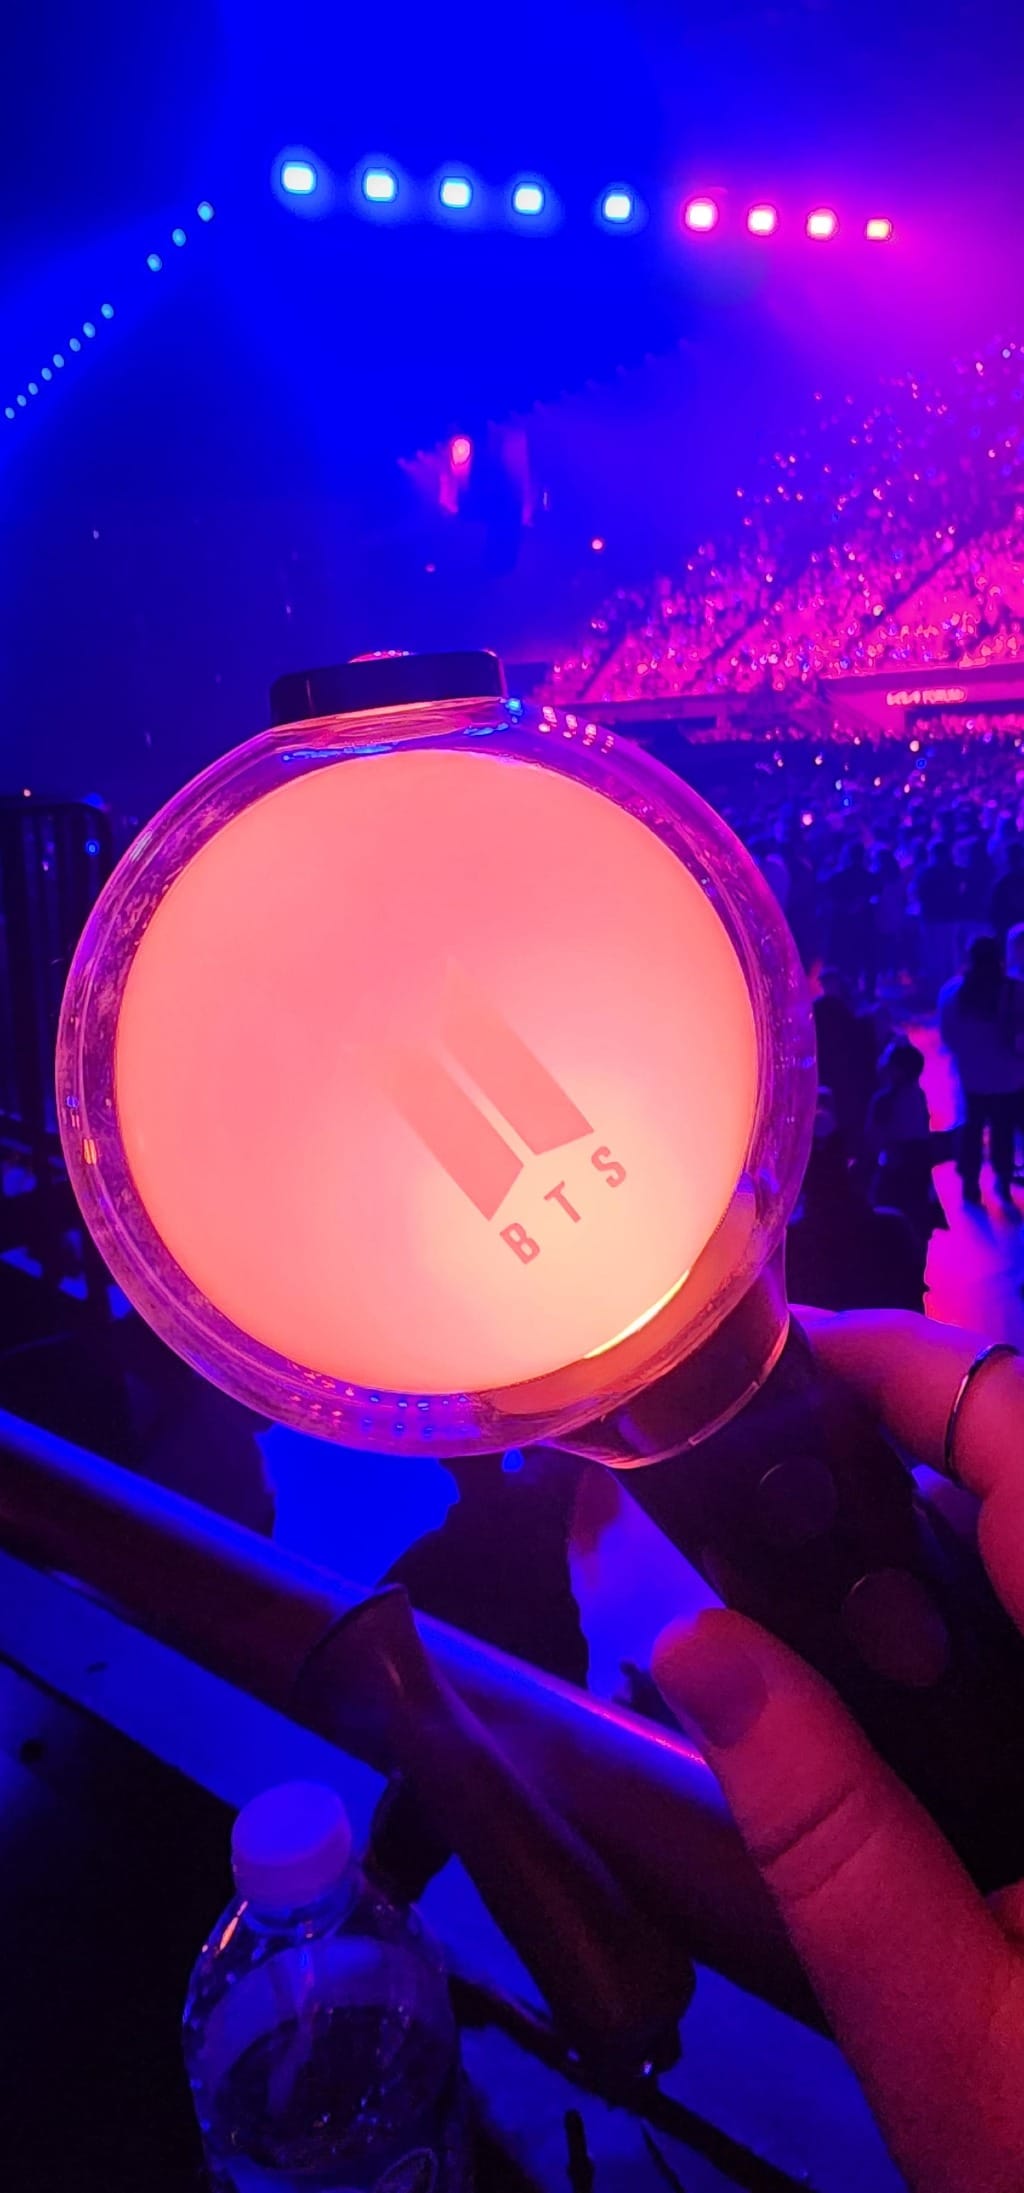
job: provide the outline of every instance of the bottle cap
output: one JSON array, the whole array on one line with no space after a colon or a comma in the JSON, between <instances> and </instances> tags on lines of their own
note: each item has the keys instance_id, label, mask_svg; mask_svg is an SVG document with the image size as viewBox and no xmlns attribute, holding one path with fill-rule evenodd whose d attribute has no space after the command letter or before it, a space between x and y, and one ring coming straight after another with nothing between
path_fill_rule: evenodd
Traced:
<instances>
[{"instance_id":1,"label":"bottle cap","mask_svg":"<svg viewBox=\"0 0 1024 2193\"><path fill-rule=\"evenodd\" d=\"M261 1909L282 1912L307 1906L330 1891L343 1877L352 1851L351 1827L343 1801L333 1789L318 1783L298 1781L272 1787L251 1801L236 1818L232 1836L232 1866L238 1893Z\"/></svg>"}]
</instances>

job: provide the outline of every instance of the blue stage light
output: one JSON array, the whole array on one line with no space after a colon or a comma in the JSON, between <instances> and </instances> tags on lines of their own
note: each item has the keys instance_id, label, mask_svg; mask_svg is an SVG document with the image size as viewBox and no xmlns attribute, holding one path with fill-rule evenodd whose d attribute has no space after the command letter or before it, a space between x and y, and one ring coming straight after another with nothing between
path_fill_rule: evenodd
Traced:
<instances>
[{"instance_id":1,"label":"blue stage light","mask_svg":"<svg viewBox=\"0 0 1024 2193\"><path fill-rule=\"evenodd\" d=\"M196 210L198 218L204 222L210 222L214 217L214 209L212 205L209 201L203 200L197 206Z\"/></svg>"},{"instance_id":2,"label":"blue stage light","mask_svg":"<svg viewBox=\"0 0 1024 2193\"><path fill-rule=\"evenodd\" d=\"M457 176L446 176L440 184L439 194L442 205L451 210L466 210L472 202L473 188L468 178Z\"/></svg>"},{"instance_id":3,"label":"blue stage light","mask_svg":"<svg viewBox=\"0 0 1024 2193\"><path fill-rule=\"evenodd\" d=\"M29 395L35 397L39 392L38 383L31 381L27 384Z\"/></svg>"},{"instance_id":4,"label":"blue stage light","mask_svg":"<svg viewBox=\"0 0 1024 2193\"><path fill-rule=\"evenodd\" d=\"M90 321L86 321L83 325L83 333L87 339L95 338L96 330L95 324Z\"/></svg>"},{"instance_id":5,"label":"blue stage light","mask_svg":"<svg viewBox=\"0 0 1024 2193\"><path fill-rule=\"evenodd\" d=\"M635 202L631 192L619 188L607 191L600 206L603 219L610 224L620 224L631 220L635 210Z\"/></svg>"},{"instance_id":6,"label":"blue stage light","mask_svg":"<svg viewBox=\"0 0 1024 2193\"><path fill-rule=\"evenodd\" d=\"M101 316L106 320L111 320L114 316L114 309L112 305L105 302L101 307Z\"/></svg>"},{"instance_id":7,"label":"blue stage light","mask_svg":"<svg viewBox=\"0 0 1024 2193\"><path fill-rule=\"evenodd\" d=\"M363 174L361 187L364 198L371 204L384 205L393 203L398 196L398 182L393 172L385 168L369 168Z\"/></svg>"},{"instance_id":8,"label":"blue stage light","mask_svg":"<svg viewBox=\"0 0 1024 2193\"><path fill-rule=\"evenodd\" d=\"M65 363L64 355L60 353L53 353L53 363L56 368L62 369Z\"/></svg>"},{"instance_id":9,"label":"blue stage light","mask_svg":"<svg viewBox=\"0 0 1024 2193\"><path fill-rule=\"evenodd\" d=\"M281 187L287 194L297 196L309 196L316 190L318 183L318 172L311 161L300 159L288 159L282 163L280 174Z\"/></svg>"},{"instance_id":10,"label":"blue stage light","mask_svg":"<svg viewBox=\"0 0 1024 2193\"><path fill-rule=\"evenodd\" d=\"M18 405L23 408L27 408L27 398L23 393L19 393L16 400Z\"/></svg>"},{"instance_id":11,"label":"blue stage light","mask_svg":"<svg viewBox=\"0 0 1024 2193\"><path fill-rule=\"evenodd\" d=\"M522 216L537 216L543 212L545 204L545 192L539 184L530 182L523 182L514 187L511 200L513 211Z\"/></svg>"},{"instance_id":12,"label":"blue stage light","mask_svg":"<svg viewBox=\"0 0 1024 2193\"><path fill-rule=\"evenodd\" d=\"M53 377L52 370L48 365L41 369L41 378L45 381L50 381Z\"/></svg>"},{"instance_id":13,"label":"blue stage light","mask_svg":"<svg viewBox=\"0 0 1024 2193\"><path fill-rule=\"evenodd\" d=\"M14 406L5 406L5 417L9 420L14 420L16 416L16 412Z\"/></svg>"},{"instance_id":14,"label":"blue stage light","mask_svg":"<svg viewBox=\"0 0 1024 2193\"><path fill-rule=\"evenodd\" d=\"M187 241L187 234L181 227L175 227L171 233L171 239L173 244L180 248L186 245Z\"/></svg>"},{"instance_id":15,"label":"blue stage light","mask_svg":"<svg viewBox=\"0 0 1024 2193\"><path fill-rule=\"evenodd\" d=\"M72 352L76 353L81 351L81 341L76 337L70 338L68 347Z\"/></svg>"},{"instance_id":16,"label":"blue stage light","mask_svg":"<svg viewBox=\"0 0 1024 2193\"><path fill-rule=\"evenodd\" d=\"M154 273L161 271L163 263L162 259L159 254L153 252L148 255L146 263L149 270Z\"/></svg>"}]
</instances>

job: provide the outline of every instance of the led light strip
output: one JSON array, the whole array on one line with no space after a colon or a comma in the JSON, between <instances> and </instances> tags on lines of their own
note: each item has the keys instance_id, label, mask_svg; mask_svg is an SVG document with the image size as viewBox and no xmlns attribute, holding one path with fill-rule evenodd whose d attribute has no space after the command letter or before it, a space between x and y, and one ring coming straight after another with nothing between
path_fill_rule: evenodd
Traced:
<instances>
[{"instance_id":1,"label":"led light strip","mask_svg":"<svg viewBox=\"0 0 1024 2193\"><path fill-rule=\"evenodd\" d=\"M94 340L104 324L115 319L115 306L108 300L101 303L96 317L84 320L80 331L70 336L62 348L54 351L50 360L39 369L4 407L4 418L7 423L16 422L29 407L31 401L40 395L45 385L53 382L56 374L65 369L69 358L83 353L83 343ZM200 222L206 226L214 219L215 209L209 200L203 199L197 204L196 213ZM181 249L188 243L187 231L176 225L171 232L171 245ZM151 251L144 262L152 273L161 272L164 263L160 253Z\"/></svg>"},{"instance_id":2,"label":"led light strip","mask_svg":"<svg viewBox=\"0 0 1024 2193\"><path fill-rule=\"evenodd\" d=\"M554 214L558 201L550 185L538 176L521 176L505 188L492 189L480 183L469 170L454 164L424 184L404 175L399 164L371 158L357 165L340 197L370 216L433 213L435 217L454 216L452 226L477 224L481 210L528 224ZM891 217L877 214L846 224L830 206L818 205L795 220L784 216L776 204L762 199L746 206L739 221L749 237L768 238L795 229L811 241L829 241L846 229L872 243L891 241L895 229ZM310 151L294 149L280 153L271 174L274 193L294 211L326 213L338 203L340 178ZM632 233L646 225L647 208L640 194L625 182L614 182L601 192L592 210L600 226ZM688 195L679 208L679 225L695 237L734 227L721 200L725 194L711 192Z\"/></svg>"}]
</instances>

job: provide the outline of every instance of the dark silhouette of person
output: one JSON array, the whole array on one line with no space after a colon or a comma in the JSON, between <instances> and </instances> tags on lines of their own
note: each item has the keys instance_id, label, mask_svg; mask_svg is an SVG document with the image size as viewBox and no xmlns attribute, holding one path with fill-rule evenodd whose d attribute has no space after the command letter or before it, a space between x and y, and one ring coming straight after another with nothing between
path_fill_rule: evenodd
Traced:
<instances>
[{"instance_id":1,"label":"dark silhouette of person","mask_svg":"<svg viewBox=\"0 0 1024 2193\"><path fill-rule=\"evenodd\" d=\"M821 972L822 995L815 1000L813 1007L820 1084L831 1091L833 1110L849 1156L859 1155L868 1106L874 1086L876 1061L874 1033L871 1021L858 1015L846 999L841 971L828 967Z\"/></svg>"},{"instance_id":2,"label":"dark silhouette of person","mask_svg":"<svg viewBox=\"0 0 1024 2193\"><path fill-rule=\"evenodd\" d=\"M899 1210L874 1207L854 1180L828 1089L821 1089L812 1149L799 1204L786 1232L786 1290L791 1301L833 1311L882 1308L923 1310L925 1250L909 1219Z\"/></svg>"},{"instance_id":3,"label":"dark silhouette of person","mask_svg":"<svg viewBox=\"0 0 1024 2193\"><path fill-rule=\"evenodd\" d=\"M902 868L891 845L880 842L876 848L871 864L877 974L892 981L902 970L906 928L906 891Z\"/></svg>"},{"instance_id":4,"label":"dark silhouette of person","mask_svg":"<svg viewBox=\"0 0 1024 2193\"><path fill-rule=\"evenodd\" d=\"M961 867L961 892L960 915L962 922L984 924L990 910L993 888L993 866L985 838L979 831L966 842L965 855Z\"/></svg>"},{"instance_id":5,"label":"dark silhouette of person","mask_svg":"<svg viewBox=\"0 0 1024 2193\"><path fill-rule=\"evenodd\" d=\"M930 992L934 996L956 966L958 930L961 913L961 876L954 864L950 845L944 837L931 844L926 862L917 879L917 896L923 927L923 953L924 971Z\"/></svg>"},{"instance_id":6,"label":"dark silhouette of person","mask_svg":"<svg viewBox=\"0 0 1024 2193\"><path fill-rule=\"evenodd\" d=\"M1000 1199L1011 1209L1015 1126L1024 1086L1024 1060L1014 1046L1011 984L1007 983L1000 940L984 934L971 942L964 974L945 984L938 998L941 1038L953 1057L961 1084L964 1114L959 1161L965 1203L979 1204L981 1200L980 1178L984 1135L988 1131L990 1158Z\"/></svg>"},{"instance_id":7,"label":"dark silhouette of person","mask_svg":"<svg viewBox=\"0 0 1024 2193\"><path fill-rule=\"evenodd\" d=\"M869 1108L865 1132L865 1151L875 1166L870 1198L876 1207L902 1211L913 1226L925 1252L934 1230L947 1228L947 1222L933 1182L932 1169L945 1138L932 1138L929 1108L921 1082L926 1059L918 1047L903 1037L897 1037L886 1047L879 1061L879 1082Z\"/></svg>"},{"instance_id":8,"label":"dark silhouette of person","mask_svg":"<svg viewBox=\"0 0 1024 2193\"><path fill-rule=\"evenodd\" d=\"M846 845L836 868L827 880L825 888L829 914L829 951L836 964L851 981L871 987L874 973L874 923L873 880L868 869L864 844L858 839Z\"/></svg>"}]
</instances>

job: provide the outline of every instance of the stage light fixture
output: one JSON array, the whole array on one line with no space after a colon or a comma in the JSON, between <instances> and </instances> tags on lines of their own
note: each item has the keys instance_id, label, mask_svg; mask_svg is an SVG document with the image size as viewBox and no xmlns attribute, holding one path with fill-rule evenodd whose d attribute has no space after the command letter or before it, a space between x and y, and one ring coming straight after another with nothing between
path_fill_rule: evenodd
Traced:
<instances>
[{"instance_id":1,"label":"stage light fixture","mask_svg":"<svg viewBox=\"0 0 1024 2193\"><path fill-rule=\"evenodd\" d=\"M807 237L818 240L832 239L839 227L837 216L831 209L819 208L809 213L806 224Z\"/></svg>"},{"instance_id":2,"label":"stage light fixture","mask_svg":"<svg viewBox=\"0 0 1024 2193\"><path fill-rule=\"evenodd\" d=\"M62 369L65 363L64 355L60 353L53 353L53 364L58 369Z\"/></svg>"},{"instance_id":3,"label":"stage light fixture","mask_svg":"<svg viewBox=\"0 0 1024 2193\"><path fill-rule=\"evenodd\" d=\"M19 393L16 399L18 406L23 408L27 408L27 398L23 393Z\"/></svg>"},{"instance_id":4,"label":"stage light fixture","mask_svg":"<svg viewBox=\"0 0 1024 2193\"><path fill-rule=\"evenodd\" d=\"M615 188L605 193L601 206L602 218L608 223L613 225L625 223L632 219L635 209L635 201L632 193L625 189Z\"/></svg>"},{"instance_id":5,"label":"stage light fixture","mask_svg":"<svg viewBox=\"0 0 1024 2193\"><path fill-rule=\"evenodd\" d=\"M750 235L767 236L776 232L779 216L776 208L769 204L759 204L750 208L747 217L747 228Z\"/></svg>"},{"instance_id":6,"label":"stage light fixture","mask_svg":"<svg viewBox=\"0 0 1024 2193\"><path fill-rule=\"evenodd\" d=\"M452 467L457 470L465 470L470 464L473 453L473 445L471 439L464 435L456 435L449 443L449 456Z\"/></svg>"},{"instance_id":7,"label":"stage light fixture","mask_svg":"<svg viewBox=\"0 0 1024 2193\"><path fill-rule=\"evenodd\" d=\"M283 162L280 171L280 184L285 193L295 196L309 196L316 190L318 183L318 173L313 163L307 160L290 159Z\"/></svg>"},{"instance_id":8,"label":"stage light fixture","mask_svg":"<svg viewBox=\"0 0 1024 2193\"><path fill-rule=\"evenodd\" d=\"M686 203L683 214L684 225L693 233L708 233L716 227L719 217L718 207L714 200L706 197L696 197Z\"/></svg>"},{"instance_id":9,"label":"stage light fixture","mask_svg":"<svg viewBox=\"0 0 1024 2193\"><path fill-rule=\"evenodd\" d=\"M105 302L101 307L101 317L108 321L114 317L114 308L109 302Z\"/></svg>"},{"instance_id":10,"label":"stage light fixture","mask_svg":"<svg viewBox=\"0 0 1024 2193\"><path fill-rule=\"evenodd\" d=\"M48 382L52 380L53 376L52 369L48 366L44 366L41 370L41 378Z\"/></svg>"},{"instance_id":11,"label":"stage light fixture","mask_svg":"<svg viewBox=\"0 0 1024 2193\"><path fill-rule=\"evenodd\" d=\"M74 353L80 352L82 347L80 339L72 336L69 340L68 348Z\"/></svg>"},{"instance_id":12,"label":"stage light fixture","mask_svg":"<svg viewBox=\"0 0 1024 2193\"><path fill-rule=\"evenodd\" d=\"M473 196L473 185L467 177L451 175L443 178L439 188L440 202L446 209L464 211L470 207Z\"/></svg>"},{"instance_id":13,"label":"stage light fixture","mask_svg":"<svg viewBox=\"0 0 1024 2193\"><path fill-rule=\"evenodd\" d=\"M211 221L214 217L215 209L209 201L203 200L197 206L196 210L198 218L205 223Z\"/></svg>"},{"instance_id":14,"label":"stage light fixture","mask_svg":"<svg viewBox=\"0 0 1024 2193\"><path fill-rule=\"evenodd\" d=\"M881 241L891 239L893 231L893 222L887 217L873 217L867 220L865 228L865 235L868 240Z\"/></svg>"},{"instance_id":15,"label":"stage light fixture","mask_svg":"<svg viewBox=\"0 0 1024 2193\"><path fill-rule=\"evenodd\" d=\"M398 194L398 185L397 178L391 170L384 168L369 168L364 173L362 179L362 193L368 203L376 205L386 205L394 202Z\"/></svg>"},{"instance_id":16,"label":"stage light fixture","mask_svg":"<svg viewBox=\"0 0 1024 2193\"><path fill-rule=\"evenodd\" d=\"M175 227L171 233L171 238L172 242L176 247L180 248L185 246L187 242L187 234L181 227Z\"/></svg>"},{"instance_id":17,"label":"stage light fixture","mask_svg":"<svg viewBox=\"0 0 1024 2193\"><path fill-rule=\"evenodd\" d=\"M27 384L29 395L35 397L39 392L38 383L31 381Z\"/></svg>"},{"instance_id":18,"label":"stage light fixture","mask_svg":"<svg viewBox=\"0 0 1024 2193\"><path fill-rule=\"evenodd\" d=\"M83 325L83 333L87 339L95 338L96 330L95 324L90 321L86 321Z\"/></svg>"},{"instance_id":19,"label":"stage light fixture","mask_svg":"<svg viewBox=\"0 0 1024 2193\"><path fill-rule=\"evenodd\" d=\"M538 216L543 212L545 205L545 192L539 184L530 182L523 182L516 185L513 190L511 201L513 212L523 216Z\"/></svg>"},{"instance_id":20,"label":"stage light fixture","mask_svg":"<svg viewBox=\"0 0 1024 2193\"><path fill-rule=\"evenodd\" d=\"M148 255L146 262L148 269L154 273L161 271L163 263L162 259L159 254L153 252Z\"/></svg>"},{"instance_id":21,"label":"stage light fixture","mask_svg":"<svg viewBox=\"0 0 1024 2193\"><path fill-rule=\"evenodd\" d=\"M9 405L5 407L5 417L9 420L14 420L16 416L16 412L13 406Z\"/></svg>"}]
</instances>

